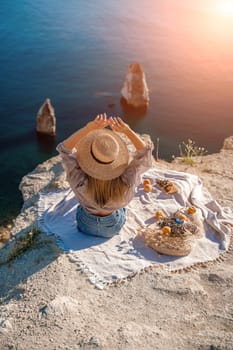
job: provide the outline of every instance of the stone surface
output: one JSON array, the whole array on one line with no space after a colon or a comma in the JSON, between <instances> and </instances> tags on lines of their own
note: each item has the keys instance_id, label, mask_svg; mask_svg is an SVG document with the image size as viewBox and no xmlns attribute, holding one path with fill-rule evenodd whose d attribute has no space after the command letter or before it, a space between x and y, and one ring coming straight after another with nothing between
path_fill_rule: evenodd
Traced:
<instances>
[{"instance_id":1,"label":"stone surface","mask_svg":"<svg viewBox=\"0 0 233 350\"><path fill-rule=\"evenodd\" d=\"M3 333L1 334L7 333L12 330L12 326L10 322L11 321L9 321L5 319L1 319L0 317L0 334Z\"/></svg>"},{"instance_id":2,"label":"stone surface","mask_svg":"<svg viewBox=\"0 0 233 350\"><path fill-rule=\"evenodd\" d=\"M135 108L143 108L148 107L149 103L149 93L146 81L145 74L141 65L137 63L133 63L129 65L128 70L126 74L125 81L122 90L121 89L122 102L125 102L126 104Z\"/></svg>"},{"instance_id":3,"label":"stone surface","mask_svg":"<svg viewBox=\"0 0 233 350\"><path fill-rule=\"evenodd\" d=\"M56 133L56 121L55 112L53 106L52 106L49 98L47 98L44 103L40 108L37 115L36 125L36 129L38 133L54 136Z\"/></svg>"},{"instance_id":4,"label":"stone surface","mask_svg":"<svg viewBox=\"0 0 233 350\"><path fill-rule=\"evenodd\" d=\"M233 136L231 136L229 137L224 140L223 149L228 150L233 150Z\"/></svg>"},{"instance_id":5,"label":"stone surface","mask_svg":"<svg viewBox=\"0 0 233 350\"><path fill-rule=\"evenodd\" d=\"M51 301L44 307L40 309L40 312L42 316L47 316L47 317L51 316L55 316L59 317L67 315L65 314L75 313L77 308L80 303L75 299L72 298L68 296L56 296L56 298Z\"/></svg>"}]
</instances>

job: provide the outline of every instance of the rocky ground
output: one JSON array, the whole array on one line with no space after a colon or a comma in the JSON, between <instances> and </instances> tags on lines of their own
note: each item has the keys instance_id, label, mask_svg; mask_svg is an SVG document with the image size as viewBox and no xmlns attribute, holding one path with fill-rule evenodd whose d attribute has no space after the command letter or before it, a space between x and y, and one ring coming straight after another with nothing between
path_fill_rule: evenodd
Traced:
<instances>
[{"instance_id":1,"label":"rocky ground","mask_svg":"<svg viewBox=\"0 0 233 350\"><path fill-rule=\"evenodd\" d=\"M233 257L232 249L218 261L181 273L158 272L152 268L123 283L99 290L87 281L85 275L80 272L57 247L53 239L41 233L33 231L31 226L36 214L35 204L38 198L38 191L42 189L46 191L67 186L58 156L38 166L22 180L21 187L25 202L22 212L15 221L14 231L18 235L0 251L0 349L37 350L43 349L56 350L97 349L110 350L157 349L161 350L180 349L233 350L233 273L232 269ZM159 167L191 172L199 175L215 199L223 206L233 208L233 138L229 138L227 147L216 154L208 155L196 161L196 165L192 167L178 160L171 163L160 161L155 165ZM27 232L33 232L28 237Z\"/></svg>"}]
</instances>

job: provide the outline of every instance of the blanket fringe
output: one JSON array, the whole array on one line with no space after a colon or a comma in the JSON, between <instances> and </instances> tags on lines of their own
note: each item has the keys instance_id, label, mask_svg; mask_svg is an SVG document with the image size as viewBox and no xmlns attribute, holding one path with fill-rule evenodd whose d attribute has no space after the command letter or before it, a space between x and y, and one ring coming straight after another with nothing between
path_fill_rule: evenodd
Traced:
<instances>
[{"instance_id":1,"label":"blanket fringe","mask_svg":"<svg viewBox=\"0 0 233 350\"><path fill-rule=\"evenodd\" d=\"M82 260L72 251L69 251L68 254L67 254L70 261L71 262L75 263L78 268L79 271L87 276L87 280L92 284L94 284L96 288L101 290L105 288L109 283L109 282L99 276L94 272L88 268L88 266L84 264Z\"/></svg>"}]
</instances>

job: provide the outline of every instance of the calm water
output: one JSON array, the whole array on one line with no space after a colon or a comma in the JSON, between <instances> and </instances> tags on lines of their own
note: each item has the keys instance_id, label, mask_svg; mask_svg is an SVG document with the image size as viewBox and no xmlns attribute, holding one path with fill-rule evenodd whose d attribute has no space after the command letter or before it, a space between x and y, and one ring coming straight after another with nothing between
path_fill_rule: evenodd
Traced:
<instances>
[{"instance_id":1,"label":"calm water","mask_svg":"<svg viewBox=\"0 0 233 350\"><path fill-rule=\"evenodd\" d=\"M66 2L62 0L23 0L19 1L1 0L0 5L0 83L1 95L0 112L1 118L0 141L1 150L0 157L1 167L0 220L9 215L15 215L20 208L22 201L18 186L23 175L32 170L39 163L56 154L55 145L75 130L81 127L98 113L106 111L109 115L121 115L138 132L150 133L153 139L160 138L160 157L170 161L172 154L178 154L178 143L189 138L194 139L198 145L206 147L210 153L217 151L221 148L223 139L233 134L233 14L230 3L225 0L196 0L195 2L186 0L131 0L125 1L95 0L70 0ZM137 61L143 65L150 90L150 108L145 116L128 114L123 111L119 102L120 94L128 64ZM57 123L57 136L54 142L43 142L37 138L34 130L37 112L46 97L50 97L56 111ZM109 103L116 104L112 109L108 107Z\"/></svg>"}]
</instances>

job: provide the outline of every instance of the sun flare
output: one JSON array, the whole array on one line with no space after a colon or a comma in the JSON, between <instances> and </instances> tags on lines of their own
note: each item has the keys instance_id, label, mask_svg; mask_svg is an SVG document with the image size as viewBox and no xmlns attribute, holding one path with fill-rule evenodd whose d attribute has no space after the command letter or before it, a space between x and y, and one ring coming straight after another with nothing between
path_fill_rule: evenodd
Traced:
<instances>
[{"instance_id":1,"label":"sun flare","mask_svg":"<svg viewBox=\"0 0 233 350\"><path fill-rule=\"evenodd\" d=\"M233 0L220 0L217 6L217 9L220 14L227 17L231 17L232 16L233 18Z\"/></svg>"}]
</instances>

